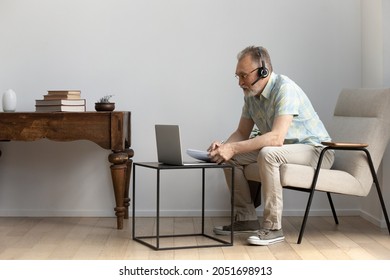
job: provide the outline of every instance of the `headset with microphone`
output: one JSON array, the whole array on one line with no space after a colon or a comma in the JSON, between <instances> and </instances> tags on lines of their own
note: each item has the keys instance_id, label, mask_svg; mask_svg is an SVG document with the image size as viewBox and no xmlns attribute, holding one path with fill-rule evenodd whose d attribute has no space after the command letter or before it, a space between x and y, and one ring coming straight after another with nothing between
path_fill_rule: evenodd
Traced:
<instances>
[{"instance_id":1,"label":"headset with microphone","mask_svg":"<svg viewBox=\"0 0 390 280\"><path fill-rule=\"evenodd\" d=\"M259 80L265 78L269 75L269 71L265 65L265 63L263 59L262 60L261 50L259 46L258 50L259 54L259 57L261 61L261 67L260 67L257 69L258 77L252 84L251 82L251 86L255 85Z\"/></svg>"}]
</instances>

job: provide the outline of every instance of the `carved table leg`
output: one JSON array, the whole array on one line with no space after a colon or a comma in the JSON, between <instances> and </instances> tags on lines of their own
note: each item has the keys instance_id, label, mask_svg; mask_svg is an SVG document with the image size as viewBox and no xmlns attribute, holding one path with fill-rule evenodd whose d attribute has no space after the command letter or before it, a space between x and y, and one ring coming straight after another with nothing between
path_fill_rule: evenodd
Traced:
<instances>
[{"instance_id":1,"label":"carved table leg","mask_svg":"<svg viewBox=\"0 0 390 280\"><path fill-rule=\"evenodd\" d=\"M126 187L127 179L127 171L128 153L124 152L114 152L107 157L112 164L110 167L115 197L116 205L114 209L117 217L117 229L123 229L123 220L125 215L126 209L124 205L124 199Z\"/></svg>"}]
</instances>

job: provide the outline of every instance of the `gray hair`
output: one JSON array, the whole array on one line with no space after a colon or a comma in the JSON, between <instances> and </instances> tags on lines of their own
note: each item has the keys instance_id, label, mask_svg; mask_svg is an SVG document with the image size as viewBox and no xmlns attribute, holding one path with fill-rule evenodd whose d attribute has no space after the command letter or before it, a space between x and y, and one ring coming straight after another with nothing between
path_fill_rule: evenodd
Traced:
<instances>
[{"instance_id":1,"label":"gray hair","mask_svg":"<svg viewBox=\"0 0 390 280\"><path fill-rule=\"evenodd\" d=\"M266 66L271 73L273 69L270 57L268 52L267 49L261 46L249 46L244 49L240 52L238 54L236 59L240 60L247 55L251 55L250 56L253 62L258 63L259 66L261 66L261 60L264 60Z\"/></svg>"}]
</instances>

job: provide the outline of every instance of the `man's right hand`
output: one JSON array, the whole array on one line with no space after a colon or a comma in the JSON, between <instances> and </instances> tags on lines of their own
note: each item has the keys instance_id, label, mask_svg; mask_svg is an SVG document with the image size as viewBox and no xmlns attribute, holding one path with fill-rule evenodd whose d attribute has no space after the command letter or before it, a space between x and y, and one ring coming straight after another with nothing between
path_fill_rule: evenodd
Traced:
<instances>
[{"instance_id":1,"label":"man's right hand","mask_svg":"<svg viewBox=\"0 0 390 280\"><path fill-rule=\"evenodd\" d=\"M218 141L214 141L209 147L207 150L209 152L215 151L214 150L219 148L223 143L224 142Z\"/></svg>"}]
</instances>

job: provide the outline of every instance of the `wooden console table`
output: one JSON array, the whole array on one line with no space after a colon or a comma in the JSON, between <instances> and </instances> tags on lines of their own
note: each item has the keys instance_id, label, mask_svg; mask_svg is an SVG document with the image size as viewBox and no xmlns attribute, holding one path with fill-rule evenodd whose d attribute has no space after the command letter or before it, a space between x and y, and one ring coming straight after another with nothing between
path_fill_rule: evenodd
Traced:
<instances>
[{"instance_id":1,"label":"wooden console table","mask_svg":"<svg viewBox=\"0 0 390 280\"><path fill-rule=\"evenodd\" d=\"M115 198L116 207L114 208L117 219L117 229L123 229L123 218L128 219L128 208L130 203L129 194L129 186L132 164L132 159L134 152L130 149L131 143L131 112L112 112L54 112L46 113L30 112L0 113L0 141L33 141L45 138L56 141L63 141L88 140L93 142L101 147L113 151L108 157L111 166L110 166Z\"/></svg>"}]
</instances>

